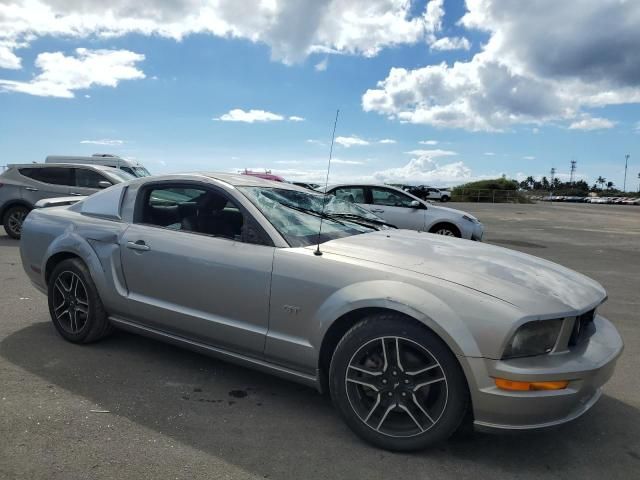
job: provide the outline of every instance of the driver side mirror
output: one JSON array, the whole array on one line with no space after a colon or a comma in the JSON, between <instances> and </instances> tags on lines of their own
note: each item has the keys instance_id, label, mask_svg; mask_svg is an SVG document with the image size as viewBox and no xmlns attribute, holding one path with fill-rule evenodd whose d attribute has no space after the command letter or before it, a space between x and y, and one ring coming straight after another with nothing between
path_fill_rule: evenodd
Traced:
<instances>
[{"instance_id":1,"label":"driver side mirror","mask_svg":"<svg viewBox=\"0 0 640 480\"><path fill-rule=\"evenodd\" d=\"M420 208L422 206L420 202L416 200L412 200L409 204L410 207L413 208Z\"/></svg>"},{"instance_id":2,"label":"driver side mirror","mask_svg":"<svg viewBox=\"0 0 640 480\"><path fill-rule=\"evenodd\" d=\"M102 180L98 182L98 184L99 188L103 189L111 186L113 185L109 182L104 180Z\"/></svg>"}]
</instances>

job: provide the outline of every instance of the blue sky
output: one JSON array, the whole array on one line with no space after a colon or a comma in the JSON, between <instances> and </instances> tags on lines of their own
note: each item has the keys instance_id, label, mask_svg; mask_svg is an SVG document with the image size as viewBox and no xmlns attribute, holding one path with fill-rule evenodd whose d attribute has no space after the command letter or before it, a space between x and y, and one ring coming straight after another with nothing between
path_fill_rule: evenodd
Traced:
<instances>
[{"instance_id":1,"label":"blue sky","mask_svg":"<svg viewBox=\"0 0 640 480\"><path fill-rule=\"evenodd\" d=\"M625 67L637 52L615 59L590 53L590 25L616 5L609 2L585 2L584 15L572 18L573 28L563 28L563 12L549 8L526 12L505 0L498 15L487 2L435 1L428 19L427 3L396 0L334 1L308 25L289 27L288 23L303 16L285 5L269 5L268 28L258 13L250 20L219 14L231 34L192 24L192 18L169 2L151 1L153 12L102 6L74 12L75 2L59 0L50 5L40 0L17 13L0 6L0 43L0 164L39 161L49 154L115 153L141 161L154 173L199 170L232 171L245 168L268 168L290 179L317 180L323 176L336 108L341 109L331 180L401 181L434 184L454 184L504 173L511 177L548 174L551 167L567 174L571 158L578 161L578 174L592 183L599 174L622 186L625 153L631 154L627 186L636 189L639 169L640 74ZM3 23L16 25L16 14L33 23L29 31L3 28ZM602 33L598 39L601 50L620 48L619 41ZM65 27L45 25L49 13L70 21ZM443 51L435 44L442 39L456 40L458 48ZM620 36L630 35L629 44L640 39L634 31L615 25ZM551 14L572 47L554 36ZM368 22L364 28L353 27L352 12ZM640 18L636 5L619 18ZM182 29L179 41L165 32L169 27ZM120 23L101 25L96 18L111 16ZM531 29L512 28L519 22L534 23ZM385 25L385 13L397 16L393 24ZM90 15L79 25L72 24L79 15ZM264 121L227 121L257 117ZM377 12L360 6L376 4ZM540 53L550 52L553 62Z\"/></svg>"}]
</instances>

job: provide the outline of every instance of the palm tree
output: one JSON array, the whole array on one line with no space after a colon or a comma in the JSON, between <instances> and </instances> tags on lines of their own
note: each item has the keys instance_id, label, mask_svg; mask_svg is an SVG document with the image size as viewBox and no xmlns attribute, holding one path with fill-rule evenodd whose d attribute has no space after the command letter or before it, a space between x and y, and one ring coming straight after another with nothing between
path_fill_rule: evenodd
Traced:
<instances>
[{"instance_id":1,"label":"palm tree","mask_svg":"<svg viewBox=\"0 0 640 480\"><path fill-rule=\"evenodd\" d=\"M546 176L543 176L541 180L542 186L544 190L549 189L550 184Z\"/></svg>"},{"instance_id":2,"label":"palm tree","mask_svg":"<svg viewBox=\"0 0 640 480\"><path fill-rule=\"evenodd\" d=\"M603 177L601 176L600 175L596 181L596 183L600 184L602 190L603 188L604 190L604 184L606 183L606 179Z\"/></svg>"}]
</instances>

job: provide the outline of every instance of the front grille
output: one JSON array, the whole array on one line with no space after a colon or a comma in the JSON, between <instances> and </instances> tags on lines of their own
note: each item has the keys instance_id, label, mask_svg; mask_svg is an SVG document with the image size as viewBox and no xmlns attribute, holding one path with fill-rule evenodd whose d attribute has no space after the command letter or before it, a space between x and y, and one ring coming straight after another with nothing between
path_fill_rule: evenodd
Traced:
<instances>
[{"instance_id":1,"label":"front grille","mask_svg":"<svg viewBox=\"0 0 640 480\"><path fill-rule=\"evenodd\" d=\"M593 322L595 314L595 309L593 309L576 317L572 332L568 343L570 347L577 345L592 334L595 328Z\"/></svg>"}]
</instances>

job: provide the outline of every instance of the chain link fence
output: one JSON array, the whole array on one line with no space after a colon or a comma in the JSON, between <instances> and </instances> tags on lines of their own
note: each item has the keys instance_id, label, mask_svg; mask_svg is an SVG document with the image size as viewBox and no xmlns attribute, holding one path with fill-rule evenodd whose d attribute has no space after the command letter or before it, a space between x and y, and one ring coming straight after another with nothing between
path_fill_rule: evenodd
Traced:
<instances>
[{"instance_id":1,"label":"chain link fence","mask_svg":"<svg viewBox=\"0 0 640 480\"><path fill-rule=\"evenodd\" d=\"M499 203L533 203L529 196L520 191L510 190L484 189L475 189L457 188L452 191L451 201L456 202Z\"/></svg>"}]
</instances>

